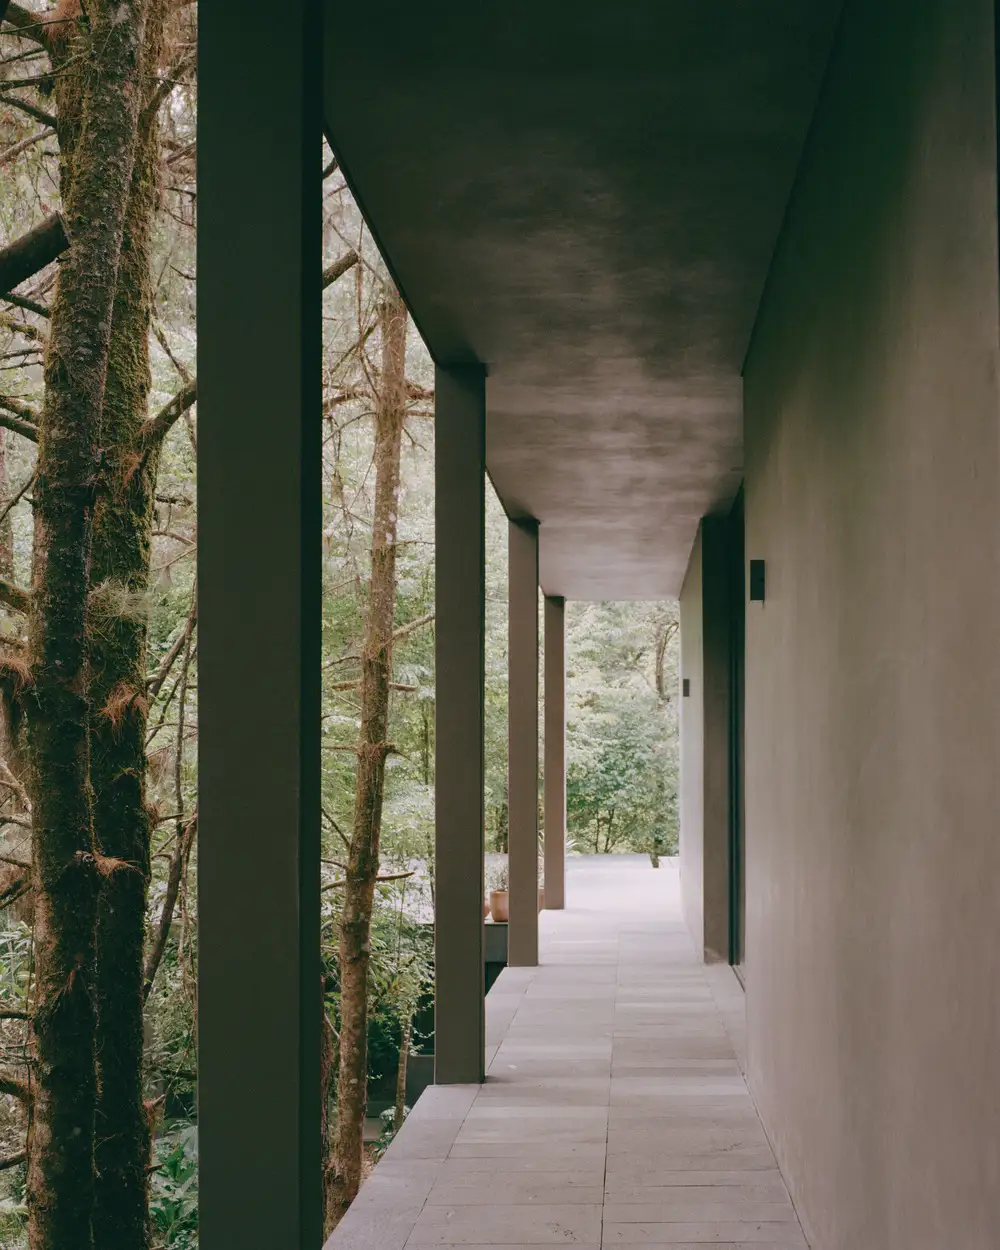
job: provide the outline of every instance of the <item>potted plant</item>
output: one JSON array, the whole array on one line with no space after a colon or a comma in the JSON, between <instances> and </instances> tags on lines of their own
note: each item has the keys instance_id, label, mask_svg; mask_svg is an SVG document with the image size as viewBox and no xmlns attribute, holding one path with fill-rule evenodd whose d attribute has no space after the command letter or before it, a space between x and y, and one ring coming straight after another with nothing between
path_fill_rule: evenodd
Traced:
<instances>
[{"instance_id":1,"label":"potted plant","mask_svg":"<svg viewBox=\"0 0 1000 1250\"><path fill-rule=\"evenodd\" d=\"M507 863L503 862L494 866L489 873L489 910L494 922L506 923L509 919L509 876Z\"/></svg>"}]
</instances>

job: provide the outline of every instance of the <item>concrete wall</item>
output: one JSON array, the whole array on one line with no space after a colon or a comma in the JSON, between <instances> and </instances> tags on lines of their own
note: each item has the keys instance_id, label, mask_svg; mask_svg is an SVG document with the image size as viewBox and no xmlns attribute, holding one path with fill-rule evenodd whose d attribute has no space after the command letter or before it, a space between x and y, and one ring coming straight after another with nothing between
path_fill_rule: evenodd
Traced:
<instances>
[{"instance_id":1,"label":"concrete wall","mask_svg":"<svg viewBox=\"0 0 1000 1250\"><path fill-rule=\"evenodd\" d=\"M767 602L749 605L747 627L747 839L749 1068L752 1088L814 1250L990 1250L1000 1244L1000 610L1000 436L993 4L979 0L850 2L756 330L745 374L747 556L767 560Z\"/></svg>"},{"instance_id":2,"label":"concrete wall","mask_svg":"<svg viewBox=\"0 0 1000 1250\"><path fill-rule=\"evenodd\" d=\"M681 631L681 676L689 681L690 695L681 698L681 800L680 867L685 915L697 946L707 962L729 959L729 631L727 519L707 516L701 522L680 597Z\"/></svg>"}]
</instances>

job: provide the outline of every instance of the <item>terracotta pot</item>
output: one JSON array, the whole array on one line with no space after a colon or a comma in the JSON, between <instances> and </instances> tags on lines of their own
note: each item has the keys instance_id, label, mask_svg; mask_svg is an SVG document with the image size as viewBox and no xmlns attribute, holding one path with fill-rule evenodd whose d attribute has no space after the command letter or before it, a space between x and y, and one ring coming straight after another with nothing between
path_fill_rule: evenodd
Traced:
<instances>
[{"instance_id":1,"label":"terracotta pot","mask_svg":"<svg viewBox=\"0 0 1000 1250\"><path fill-rule=\"evenodd\" d=\"M483 915L484 919L490 915L490 903L488 899L484 899L483 910Z\"/></svg>"},{"instance_id":2,"label":"terracotta pot","mask_svg":"<svg viewBox=\"0 0 1000 1250\"><path fill-rule=\"evenodd\" d=\"M490 891L489 908L494 922L509 922L509 896L508 891L495 891Z\"/></svg>"}]
</instances>

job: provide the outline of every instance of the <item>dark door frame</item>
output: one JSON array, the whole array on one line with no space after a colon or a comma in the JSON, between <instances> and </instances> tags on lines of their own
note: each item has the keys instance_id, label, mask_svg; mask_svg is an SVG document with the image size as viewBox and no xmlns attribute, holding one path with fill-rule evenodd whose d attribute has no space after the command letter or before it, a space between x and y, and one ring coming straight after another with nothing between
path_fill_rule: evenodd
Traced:
<instances>
[{"instance_id":1,"label":"dark door frame","mask_svg":"<svg viewBox=\"0 0 1000 1250\"><path fill-rule=\"evenodd\" d=\"M729 744L729 874L730 881L729 932L729 960L742 983L745 976L745 822L744 813L745 741L745 635L746 613L744 490L741 484L729 516L729 568L730 662L729 699L730 721Z\"/></svg>"}]
</instances>

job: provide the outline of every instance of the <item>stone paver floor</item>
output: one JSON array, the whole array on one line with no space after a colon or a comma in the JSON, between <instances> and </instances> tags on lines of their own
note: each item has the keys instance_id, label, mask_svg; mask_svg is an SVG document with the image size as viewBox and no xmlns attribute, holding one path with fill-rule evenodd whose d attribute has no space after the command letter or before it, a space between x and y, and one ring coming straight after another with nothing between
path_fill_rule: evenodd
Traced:
<instances>
[{"instance_id":1,"label":"stone paver floor","mask_svg":"<svg viewBox=\"0 0 1000 1250\"><path fill-rule=\"evenodd\" d=\"M541 914L541 967L505 970L488 997L488 1078L484 1086L434 1087L423 1095L330 1242L327 1250L415 1250L419 1247L509 1249L528 1246L573 1246L588 1250L643 1246L651 1250L690 1250L710 1244L720 1250L803 1250L807 1245L737 1062L738 1006L718 989L717 974L698 963L681 917L676 864L654 870L638 856L571 858L566 912Z\"/></svg>"}]
</instances>

